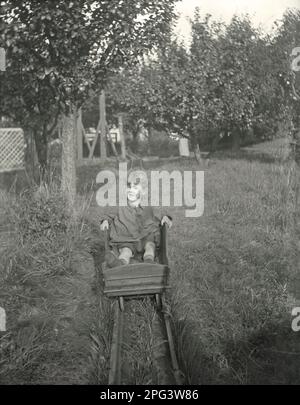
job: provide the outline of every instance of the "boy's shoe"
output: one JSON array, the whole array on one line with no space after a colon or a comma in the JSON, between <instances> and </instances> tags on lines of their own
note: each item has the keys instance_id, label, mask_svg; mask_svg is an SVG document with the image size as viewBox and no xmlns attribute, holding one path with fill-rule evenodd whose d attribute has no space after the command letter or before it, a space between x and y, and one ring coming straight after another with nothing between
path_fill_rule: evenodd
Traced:
<instances>
[{"instance_id":1,"label":"boy's shoe","mask_svg":"<svg viewBox=\"0 0 300 405\"><path fill-rule=\"evenodd\" d=\"M145 257L144 255L144 262L147 263L154 263L154 256L150 255L146 255Z\"/></svg>"},{"instance_id":2,"label":"boy's shoe","mask_svg":"<svg viewBox=\"0 0 300 405\"><path fill-rule=\"evenodd\" d=\"M111 251L107 253L106 253L105 257L105 261L106 261L108 267L111 268L122 266L127 264L124 260L120 259Z\"/></svg>"}]
</instances>

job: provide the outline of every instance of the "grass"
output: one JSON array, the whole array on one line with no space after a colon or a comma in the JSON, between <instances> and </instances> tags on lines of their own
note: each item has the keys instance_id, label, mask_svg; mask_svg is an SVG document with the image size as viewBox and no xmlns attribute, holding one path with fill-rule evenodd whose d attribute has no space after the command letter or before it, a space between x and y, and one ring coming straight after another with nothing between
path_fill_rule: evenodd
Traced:
<instances>
[{"instance_id":1,"label":"grass","mask_svg":"<svg viewBox=\"0 0 300 405\"><path fill-rule=\"evenodd\" d=\"M299 230L295 221L295 196L296 170L286 158L286 145L279 140L254 147L254 152L249 148L238 155L218 155L205 166L205 212L201 218L185 218L183 208L170 207L169 212L175 221L169 236L169 243L171 263L171 282L172 288L169 300L171 304L174 329L180 366L187 384L299 384L298 368L300 347L297 334L291 330L291 308L296 305L298 292L293 291L293 284L298 270L296 265L299 258L299 248L294 237ZM145 383L145 376L151 376L153 364L146 361L138 347L152 348L152 334L145 333L136 337L137 344L133 348L132 358L136 360L133 370L140 370L139 377L135 378L134 383ZM190 160L177 167L172 163L162 166L166 170L199 170L199 166ZM93 206L94 212L100 215L104 210Z\"/></svg>"},{"instance_id":2,"label":"grass","mask_svg":"<svg viewBox=\"0 0 300 405\"><path fill-rule=\"evenodd\" d=\"M205 165L205 210L202 218L185 218L184 208L172 207L168 210L175 223L169 234L169 253L171 261L171 291L169 295L177 353L186 384L299 384L299 336L291 330L291 309L300 298L300 290L297 286L299 254L299 213L295 212L296 170L286 158L286 146L281 140L242 150L240 154L218 153ZM4 192L0 194L0 305L7 310L8 332L0 335L0 384L106 384L113 314L112 302L103 296L101 265L103 258L103 245L97 222L106 209L97 207L93 192L98 188L93 183L99 167L79 168L80 195L72 219L65 212L63 199L54 184L49 188L43 187L20 195ZM150 304L137 301L129 305L132 311L127 327L134 333L126 352L132 369L127 381L134 384L149 384L156 382L152 359L153 349L152 313ZM166 164L160 169L200 170L194 161L185 161Z\"/></svg>"},{"instance_id":3,"label":"grass","mask_svg":"<svg viewBox=\"0 0 300 405\"><path fill-rule=\"evenodd\" d=\"M143 299L130 302L126 302L126 326L125 333L124 356L123 362L125 363L124 372L125 384L130 385L148 385L157 384L156 377L155 366L153 360L153 353L154 339L152 325L152 321L155 315L155 311L150 299Z\"/></svg>"},{"instance_id":4,"label":"grass","mask_svg":"<svg viewBox=\"0 0 300 405\"><path fill-rule=\"evenodd\" d=\"M2 334L0 346L1 357L0 384L81 384L88 383L90 379L89 347L90 343L89 331L93 322L95 299L92 289L94 278L94 267L90 252L93 236L82 218L81 206L76 209L76 214L71 218L66 214L64 202L58 188L42 186L36 189L25 192L20 196L1 192L1 228L0 285L0 304L7 311L7 333Z\"/></svg>"},{"instance_id":5,"label":"grass","mask_svg":"<svg viewBox=\"0 0 300 405\"><path fill-rule=\"evenodd\" d=\"M295 276L294 211L294 197L291 185L287 185L288 164L274 164L240 159L216 160L205 173L205 212L202 218L186 219L181 209L173 208L169 211L175 220L173 230L170 234L170 252L172 271L172 292L171 297L174 321L181 366L189 384L217 383L256 384L262 383L269 384L281 383L299 384L298 370L300 347L296 335L291 328L291 307L295 301L290 288Z\"/></svg>"}]
</instances>

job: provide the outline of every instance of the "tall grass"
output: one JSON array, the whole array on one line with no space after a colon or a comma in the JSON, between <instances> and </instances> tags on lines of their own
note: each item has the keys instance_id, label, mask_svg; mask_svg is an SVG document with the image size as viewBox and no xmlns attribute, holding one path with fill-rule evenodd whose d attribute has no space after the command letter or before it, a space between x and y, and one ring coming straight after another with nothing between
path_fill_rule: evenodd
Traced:
<instances>
[{"instance_id":1,"label":"tall grass","mask_svg":"<svg viewBox=\"0 0 300 405\"><path fill-rule=\"evenodd\" d=\"M49 186L44 185L25 191L19 196L1 191L0 234L1 241L0 272L0 305L6 309L8 322L7 331L1 338L0 350L1 356L0 380L2 384L37 384L85 383L89 381L90 373L88 362L90 340L89 330L92 320L93 295L91 290L94 274L94 267L90 252L94 237L83 216L88 201L81 202L70 217L65 208L65 201L54 183Z\"/></svg>"}]
</instances>

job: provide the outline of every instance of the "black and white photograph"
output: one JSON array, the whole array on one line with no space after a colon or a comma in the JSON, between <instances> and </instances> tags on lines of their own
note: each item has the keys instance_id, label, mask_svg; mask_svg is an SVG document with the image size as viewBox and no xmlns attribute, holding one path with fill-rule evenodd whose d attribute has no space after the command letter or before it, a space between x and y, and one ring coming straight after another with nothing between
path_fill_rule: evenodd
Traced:
<instances>
[{"instance_id":1,"label":"black and white photograph","mask_svg":"<svg viewBox=\"0 0 300 405\"><path fill-rule=\"evenodd\" d=\"M0 0L0 390L6 386L90 386L99 400L176 399L200 400L203 386L300 386L300 7L300 0Z\"/></svg>"}]
</instances>

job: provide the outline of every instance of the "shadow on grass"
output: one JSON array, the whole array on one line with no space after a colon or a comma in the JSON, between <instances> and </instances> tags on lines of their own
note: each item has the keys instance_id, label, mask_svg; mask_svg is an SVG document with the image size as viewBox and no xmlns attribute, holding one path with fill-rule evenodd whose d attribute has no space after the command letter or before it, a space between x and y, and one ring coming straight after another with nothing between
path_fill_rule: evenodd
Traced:
<instances>
[{"instance_id":1,"label":"shadow on grass","mask_svg":"<svg viewBox=\"0 0 300 405\"><path fill-rule=\"evenodd\" d=\"M299 337L286 322L278 324L271 324L265 328L249 335L248 339L244 341L231 342L227 342L225 346L225 352L228 358L231 358L230 364L230 368L234 371L233 376L238 384L273 385L283 384L286 385L300 385L299 367L300 361L300 346Z\"/></svg>"},{"instance_id":2,"label":"shadow on grass","mask_svg":"<svg viewBox=\"0 0 300 405\"><path fill-rule=\"evenodd\" d=\"M221 383L222 379L220 379L220 369L217 364L206 354L206 350L204 346L200 341L199 336L196 332L196 323L188 320L179 320L173 319L173 331L176 351L180 370L182 374L182 381L184 385L209 385Z\"/></svg>"},{"instance_id":3,"label":"shadow on grass","mask_svg":"<svg viewBox=\"0 0 300 405\"><path fill-rule=\"evenodd\" d=\"M231 159L236 160L244 160L250 162L256 162L268 164L281 163L283 162L283 159L270 153L254 151L245 149L241 149L237 151L229 150L218 151L210 155L210 158L214 160L227 160Z\"/></svg>"},{"instance_id":4,"label":"shadow on grass","mask_svg":"<svg viewBox=\"0 0 300 405\"><path fill-rule=\"evenodd\" d=\"M19 194L25 189L29 188L30 186L30 180L28 176L24 170L14 170L16 171L4 172L0 173L0 189L2 189L9 192L10 191L17 192L15 193Z\"/></svg>"},{"instance_id":5,"label":"shadow on grass","mask_svg":"<svg viewBox=\"0 0 300 405\"><path fill-rule=\"evenodd\" d=\"M286 324L271 324L267 327L249 335L245 340L220 341L219 352L215 351L212 356L208 356L206 345L200 341L199 335L195 334L196 325L191 322L184 321L174 321L177 339L177 349L179 365L185 377L184 383L190 385L273 385L277 384L296 385L300 384L299 366L300 362L300 347L299 336Z\"/></svg>"}]
</instances>

